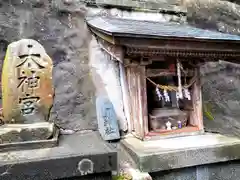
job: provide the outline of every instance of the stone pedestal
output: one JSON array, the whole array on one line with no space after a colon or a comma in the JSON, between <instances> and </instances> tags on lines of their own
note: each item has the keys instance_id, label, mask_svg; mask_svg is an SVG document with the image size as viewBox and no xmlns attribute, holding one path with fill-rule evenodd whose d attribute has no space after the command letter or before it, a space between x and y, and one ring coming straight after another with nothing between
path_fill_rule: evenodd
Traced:
<instances>
[{"instance_id":1,"label":"stone pedestal","mask_svg":"<svg viewBox=\"0 0 240 180\"><path fill-rule=\"evenodd\" d=\"M111 171L117 171L117 152L113 150L99 137L99 133L92 132L90 133L82 134L78 133L71 135L60 136L59 144L57 147L36 149L32 150L12 151L0 153L0 175L1 179L8 180L29 180L62 179L66 179L72 177L80 177L80 179L90 179L89 176L94 178L94 174L102 174L104 178L109 179L111 175Z\"/></svg>"},{"instance_id":2,"label":"stone pedestal","mask_svg":"<svg viewBox=\"0 0 240 180\"><path fill-rule=\"evenodd\" d=\"M44 122L46 123L23 124L6 124L1 126L0 131L0 152L2 152L12 150L17 150L30 149L51 147L56 146L58 142L59 131L58 127L57 129L53 123Z\"/></svg>"}]
</instances>

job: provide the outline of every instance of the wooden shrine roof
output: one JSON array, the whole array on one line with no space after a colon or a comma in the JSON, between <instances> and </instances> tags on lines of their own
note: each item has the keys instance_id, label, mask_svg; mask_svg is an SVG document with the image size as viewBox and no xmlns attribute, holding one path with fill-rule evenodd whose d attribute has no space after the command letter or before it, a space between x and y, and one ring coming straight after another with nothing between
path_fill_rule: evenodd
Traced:
<instances>
[{"instance_id":1,"label":"wooden shrine roof","mask_svg":"<svg viewBox=\"0 0 240 180\"><path fill-rule=\"evenodd\" d=\"M109 35L120 36L134 36L158 38L158 37L181 38L193 38L197 39L216 40L229 40L240 41L240 36L227 34L222 33L208 30L201 29L194 27L190 26L186 24L168 23L148 21L144 21L125 19L120 18L102 17L98 16L94 18L87 18L87 24L92 27L104 32Z\"/></svg>"},{"instance_id":2,"label":"wooden shrine roof","mask_svg":"<svg viewBox=\"0 0 240 180\"><path fill-rule=\"evenodd\" d=\"M126 55L133 56L152 56L165 55L191 57L224 59L240 57L240 36L228 34L224 34L224 33L197 28L186 24L168 23L161 22L145 21L126 19L113 17L93 16L86 18L86 22L90 30L94 34L99 38L113 45L118 45L124 47Z\"/></svg>"}]
</instances>

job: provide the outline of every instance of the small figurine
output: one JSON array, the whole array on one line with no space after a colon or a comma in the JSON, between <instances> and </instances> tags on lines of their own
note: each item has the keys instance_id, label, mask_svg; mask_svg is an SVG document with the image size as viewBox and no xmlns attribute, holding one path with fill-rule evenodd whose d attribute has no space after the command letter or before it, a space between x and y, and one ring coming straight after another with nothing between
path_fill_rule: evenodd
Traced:
<instances>
[{"instance_id":1,"label":"small figurine","mask_svg":"<svg viewBox=\"0 0 240 180\"><path fill-rule=\"evenodd\" d=\"M171 126L172 125L170 121L169 120L166 124L167 129L166 127L167 130L171 130L172 129Z\"/></svg>"},{"instance_id":2,"label":"small figurine","mask_svg":"<svg viewBox=\"0 0 240 180\"><path fill-rule=\"evenodd\" d=\"M175 130L178 128L175 126L173 126L172 129Z\"/></svg>"},{"instance_id":3,"label":"small figurine","mask_svg":"<svg viewBox=\"0 0 240 180\"><path fill-rule=\"evenodd\" d=\"M188 99L189 100L191 100L191 96L189 90L186 88L184 88L184 97Z\"/></svg>"},{"instance_id":4,"label":"small figurine","mask_svg":"<svg viewBox=\"0 0 240 180\"><path fill-rule=\"evenodd\" d=\"M182 127L182 122L180 121L176 122L178 123L178 128L181 129Z\"/></svg>"},{"instance_id":5,"label":"small figurine","mask_svg":"<svg viewBox=\"0 0 240 180\"><path fill-rule=\"evenodd\" d=\"M176 98L178 102L179 99L179 92L176 92Z\"/></svg>"},{"instance_id":6,"label":"small figurine","mask_svg":"<svg viewBox=\"0 0 240 180\"><path fill-rule=\"evenodd\" d=\"M165 102L170 102L170 98L166 89L164 89L164 90L163 94L164 92Z\"/></svg>"}]
</instances>

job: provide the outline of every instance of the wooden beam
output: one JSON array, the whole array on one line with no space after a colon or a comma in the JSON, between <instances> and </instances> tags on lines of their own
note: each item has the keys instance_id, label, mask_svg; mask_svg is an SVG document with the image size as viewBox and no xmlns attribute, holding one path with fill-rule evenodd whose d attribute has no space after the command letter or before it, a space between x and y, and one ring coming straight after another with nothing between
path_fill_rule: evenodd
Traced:
<instances>
[{"instance_id":1,"label":"wooden beam","mask_svg":"<svg viewBox=\"0 0 240 180\"><path fill-rule=\"evenodd\" d=\"M117 37L117 42L128 47L142 48L153 49L171 49L176 50L174 49L187 50L200 50L208 52L208 51L212 52L216 51L231 52L240 52L239 48L238 48L240 44L240 41L235 41L231 40L227 41L221 40L211 40L201 39L177 37L155 37L150 38L144 37L135 38L129 37Z\"/></svg>"},{"instance_id":2,"label":"wooden beam","mask_svg":"<svg viewBox=\"0 0 240 180\"><path fill-rule=\"evenodd\" d=\"M90 31L99 38L100 38L112 44L115 44L114 38L112 36L108 35L105 34L99 31L95 30L95 29L90 27Z\"/></svg>"},{"instance_id":3,"label":"wooden beam","mask_svg":"<svg viewBox=\"0 0 240 180\"><path fill-rule=\"evenodd\" d=\"M121 38L117 41L126 47L126 56L144 56L148 58L152 57L161 56L167 56L190 57L195 57L213 59L219 58L222 59L227 59L235 57L240 57L240 48L239 50L240 41L234 41L236 42L231 41L227 43L223 41L218 42L207 40L203 41L199 40L175 39L157 39L135 38Z\"/></svg>"},{"instance_id":4,"label":"wooden beam","mask_svg":"<svg viewBox=\"0 0 240 180\"><path fill-rule=\"evenodd\" d=\"M98 41L100 45L100 47L113 57L117 60L121 62L122 64L124 57L124 52L122 46L116 45L114 45L102 39L98 39Z\"/></svg>"},{"instance_id":5,"label":"wooden beam","mask_svg":"<svg viewBox=\"0 0 240 180\"><path fill-rule=\"evenodd\" d=\"M147 69L146 71L146 75L147 77L151 77L166 76L177 76L176 72L172 72L167 69ZM194 72L190 70L189 69L186 75L189 76L194 76ZM184 75L183 73L182 75Z\"/></svg>"}]
</instances>

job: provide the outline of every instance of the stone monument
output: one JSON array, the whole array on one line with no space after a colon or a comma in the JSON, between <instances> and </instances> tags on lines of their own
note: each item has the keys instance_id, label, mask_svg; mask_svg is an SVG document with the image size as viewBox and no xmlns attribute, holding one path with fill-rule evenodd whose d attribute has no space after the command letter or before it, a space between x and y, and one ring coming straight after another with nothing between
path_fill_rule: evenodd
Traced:
<instances>
[{"instance_id":1,"label":"stone monument","mask_svg":"<svg viewBox=\"0 0 240 180\"><path fill-rule=\"evenodd\" d=\"M35 144L42 144L39 142L44 142L44 144L55 144L57 138L56 133L58 132L53 122L49 122L49 113L53 103L52 71L52 60L47 54L43 46L36 41L31 39L24 39L11 43L8 47L3 65L2 78L2 124L0 127L0 151L1 147L6 148L10 144L12 148L14 143L15 146L24 146L24 144L28 147Z\"/></svg>"}]
</instances>

